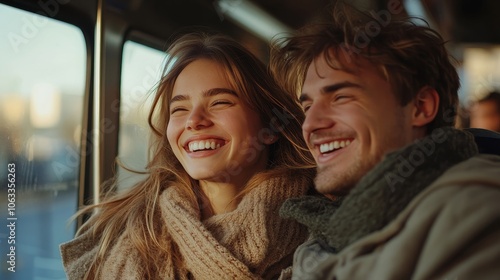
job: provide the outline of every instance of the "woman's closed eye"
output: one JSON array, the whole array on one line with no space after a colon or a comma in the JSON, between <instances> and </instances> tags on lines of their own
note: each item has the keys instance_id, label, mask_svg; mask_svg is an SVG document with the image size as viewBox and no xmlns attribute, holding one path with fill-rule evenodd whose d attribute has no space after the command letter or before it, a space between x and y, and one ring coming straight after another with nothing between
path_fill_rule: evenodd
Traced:
<instances>
[{"instance_id":1,"label":"woman's closed eye","mask_svg":"<svg viewBox=\"0 0 500 280\"><path fill-rule=\"evenodd\" d=\"M211 106L222 106L227 105L229 106L235 104L232 101L224 99L220 99L213 101L211 104Z\"/></svg>"},{"instance_id":2,"label":"woman's closed eye","mask_svg":"<svg viewBox=\"0 0 500 280\"><path fill-rule=\"evenodd\" d=\"M174 107L170 109L170 113L172 116L172 114L184 111L186 111L188 110L184 107Z\"/></svg>"}]
</instances>

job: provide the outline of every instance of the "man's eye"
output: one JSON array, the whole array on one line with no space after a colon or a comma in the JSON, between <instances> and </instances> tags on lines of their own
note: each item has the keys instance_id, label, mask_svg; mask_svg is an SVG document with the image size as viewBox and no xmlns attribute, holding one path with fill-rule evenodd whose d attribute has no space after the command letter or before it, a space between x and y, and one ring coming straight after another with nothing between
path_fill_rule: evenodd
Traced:
<instances>
[{"instance_id":1,"label":"man's eye","mask_svg":"<svg viewBox=\"0 0 500 280\"><path fill-rule=\"evenodd\" d=\"M350 98L353 96L349 94L339 94L334 97L334 101L345 101L345 100Z\"/></svg>"}]
</instances>

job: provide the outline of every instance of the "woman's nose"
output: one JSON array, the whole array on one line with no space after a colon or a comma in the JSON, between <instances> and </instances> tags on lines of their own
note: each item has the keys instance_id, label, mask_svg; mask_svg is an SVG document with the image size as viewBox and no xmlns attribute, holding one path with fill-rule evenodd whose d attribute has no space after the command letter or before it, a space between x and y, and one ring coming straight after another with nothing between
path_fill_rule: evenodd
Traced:
<instances>
[{"instance_id":1,"label":"woman's nose","mask_svg":"<svg viewBox=\"0 0 500 280\"><path fill-rule=\"evenodd\" d=\"M203 128L208 127L212 124L212 122L203 108L193 108L193 109L187 120L186 125L186 129L191 130L198 130Z\"/></svg>"}]
</instances>

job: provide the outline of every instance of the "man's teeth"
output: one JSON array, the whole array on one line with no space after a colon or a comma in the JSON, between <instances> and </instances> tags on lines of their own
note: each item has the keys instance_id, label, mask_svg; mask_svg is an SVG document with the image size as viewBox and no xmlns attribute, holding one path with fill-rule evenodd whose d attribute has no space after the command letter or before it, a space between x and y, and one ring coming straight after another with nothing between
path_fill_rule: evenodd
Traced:
<instances>
[{"instance_id":1,"label":"man's teeth","mask_svg":"<svg viewBox=\"0 0 500 280\"><path fill-rule=\"evenodd\" d=\"M188 148L189 146L189 151L193 152L194 151L210 149L216 149L220 148L221 145L213 140L201 140L199 141L193 141L189 143Z\"/></svg>"},{"instance_id":2,"label":"man's teeth","mask_svg":"<svg viewBox=\"0 0 500 280\"><path fill-rule=\"evenodd\" d=\"M344 140L340 141L333 141L329 143L321 144L320 147L320 152L323 153L329 152L337 149L346 147L352 142L349 140Z\"/></svg>"}]
</instances>

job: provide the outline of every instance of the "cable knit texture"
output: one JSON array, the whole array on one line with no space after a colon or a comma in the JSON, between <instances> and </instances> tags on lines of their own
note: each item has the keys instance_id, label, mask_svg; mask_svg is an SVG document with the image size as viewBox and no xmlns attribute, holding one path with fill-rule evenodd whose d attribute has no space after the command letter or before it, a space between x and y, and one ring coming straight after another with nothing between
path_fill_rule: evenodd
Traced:
<instances>
[{"instance_id":1,"label":"cable knit texture","mask_svg":"<svg viewBox=\"0 0 500 280\"><path fill-rule=\"evenodd\" d=\"M274 178L263 183L243 197L236 209L230 212L213 216L201 222L199 210L188 202L174 187L169 187L160 195L159 202L162 220L157 222L164 225L161 238L170 241L170 250L159 252L166 263L159 265L162 269L157 273L159 279L270 279L277 278L282 270L290 265L295 248L307 239L307 229L295 221L280 218L278 212L283 202L288 198L300 196L307 192L309 182L304 178ZM143 264L136 249L132 245L125 231L117 240L104 261L104 275L100 275L100 279L142 279L141 268ZM63 261L69 279L81 279L95 256L99 246L87 232L77 238L61 246ZM180 268L172 265L172 251L173 245L183 258L185 266Z\"/></svg>"}]
</instances>

